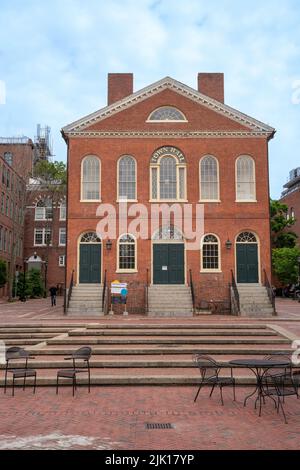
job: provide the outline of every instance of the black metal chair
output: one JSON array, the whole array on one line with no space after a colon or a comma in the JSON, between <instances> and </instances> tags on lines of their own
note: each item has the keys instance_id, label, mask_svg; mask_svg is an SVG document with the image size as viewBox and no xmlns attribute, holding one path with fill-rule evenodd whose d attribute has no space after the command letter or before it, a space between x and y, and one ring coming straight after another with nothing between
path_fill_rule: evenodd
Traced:
<instances>
[{"instance_id":1,"label":"black metal chair","mask_svg":"<svg viewBox=\"0 0 300 470\"><path fill-rule=\"evenodd\" d=\"M4 393L6 393L7 388L7 384L8 374L12 374L12 396L14 396L15 386L15 379L23 379L23 390L25 390L27 378L34 378L33 393L35 393L36 387L36 378L37 374L35 369L28 368L28 360L35 358L22 348L18 347L12 347L7 349L5 354L6 358L5 376L4 383ZM19 360L25 361L24 367L16 368L10 368L9 365L11 361L17 361Z\"/></svg>"},{"instance_id":2,"label":"black metal chair","mask_svg":"<svg viewBox=\"0 0 300 470\"><path fill-rule=\"evenodd\" d=\"M212 385L211 391L209 396L211 397L216 386L218 386L220 390L221 401L222 405L224 405L222 389L224 385L225 386L232 385L233 389L233 393L234 401L236 400L235 389L235 380L232 373L232 367L231 370L231 376L227 377L219 376L220 371L221 367L216 361L209 356L198 354L194 354L193 358L196 365L200 370L201 380L198 390L194 399L195 403L203 385Z\"/></svg>"},{"instance_id":3,"label":"black metal chair","mask_svg":"<svg viewBox=\"0 0 300 470\"><path fill-rule=\"evenodd\" d=\"M285 397L294 395L298 397L298 387L294 382L293 377L290 371L286 368L282 367L280 375L279 371L279 367L277 368L277 372L272 374L268 368L263 375L262 387L263 385L263 395L273 398L273 400L277 398L277 403L275 400L275 406L278 414L281 407L284 418L286 424L288 424L286 416L284 410L283 406Z\"/></svg>"},{"instance_id":4,"label":"black metal chair","mask_svg":"<svg viewBox=\"0 0 300 470\"><path fill-rule=\"evenodd\" d=\"M58 387L60 378L68 379L72 379L73 389L73 396L75 395L75 391L77 388L77 374L87 372L88 374L88 390L90 393L90 366L89 361L92 353L92 349L90 347L86 346L75 351L70 357L66 357L65 360L73 360L73 369L61 369L57 371L56 394L58 394ZM77 365L77 361L79 361L81 365Z\"/></svg>"}]
</instances>

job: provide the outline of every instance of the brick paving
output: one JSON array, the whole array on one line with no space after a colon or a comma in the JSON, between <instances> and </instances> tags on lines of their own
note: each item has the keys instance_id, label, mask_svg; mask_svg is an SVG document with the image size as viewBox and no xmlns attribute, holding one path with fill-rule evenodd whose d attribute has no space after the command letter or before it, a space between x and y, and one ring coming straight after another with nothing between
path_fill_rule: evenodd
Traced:
<instances>
[{"instance_id":1,"label":"brick paving","mask_svg":"<svg viewBox=\"0 0 300 470\"><path fill-rule=\"evenodd\" d=\"M220 406L218 391L209 399L207 389L202 390L197 402L193 403L196 387L148 387L118 387L108 386L92 388L89 395L85 387L80 387L74 399L70 387L61 387L57 397L54 389L39 388L35 396L29 388L24 391L18 389L14 397L0 393L0 449L38 449L42 448L61 449L73 449L154 450L189 449L196 450L259 449L300 449L300 401L293 397L287 398L285 407L289 423L285 425L281 415L277 415L272 402L266 401L261 419L254 409L252 400L244 407L242 401L249 388L238 388L237 402L232 402L232 390L229 388L224 391L225 407ZM146 423L171 423L173 429L146 429Z\"/></svg>"},{"instance_id":2,"label":"brick paving","mask_svg":"<svg viewBox=\"0 0 300 470\"><path fill-rule=\"evenodd\" d=\"M111 386L93 386L89 395L85 387L79 387L74 399L70 387L61 387L57 396L53 387L39 387L34 396L30 387L23 392L18 386L14 397L0 389L0 449L60 449L165 450L188 449L194 450L239 449L265 449L298 450L300 446L300 401L293 397L287 398L285 408L289 424L284 424L283 417L275 412L273 404L269 399L263 409L263 415L260 419L251 399L243 408L243 397L250 391L250 387L238 386L238 401L233 403L231 389L224 390L225 406L220 405L218 391L209 399L207 390L202 390L196 405L192 402L198 387L192 386ZM25 303L0 303L0 324L32 325L62 327L66 324L73 327L88 324L87 319L73 318L63 316L62 301L59 297L57 307L53 309L49 306L50 299L32 300ZM170 319L168 323L203 324L249 323L255 325L262 323L275 324L300 338L300 304L289 299L277 299L278 316L265 320L206 315L187 319ZM137 314L129 318L118 317L106 319L92 319L90 323L114 324L124 322L124 326L132 323L155 324L167 321L154 318L148 319ZM173 429L146 429L146 423L172 423ZM187 357L181 354L173 356L179 360ZM100 355L94 359L112 359ZM134 354L127 359L136 359ZM53 331L53 337L60 334ZM228 360L231 356L227 355L223 358Z\"/></svg>"}]
</instances>

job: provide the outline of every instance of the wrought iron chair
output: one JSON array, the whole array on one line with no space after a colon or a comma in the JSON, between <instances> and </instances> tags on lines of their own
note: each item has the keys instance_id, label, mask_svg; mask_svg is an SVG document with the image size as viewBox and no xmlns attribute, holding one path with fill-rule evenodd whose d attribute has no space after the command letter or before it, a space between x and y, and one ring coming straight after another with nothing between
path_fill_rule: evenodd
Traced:
<instances>
[{"instance_id":1,"label":"wrought iron chair","mask_svg":"<svg viewBox=\"0 0 300 470\"><path fill-rule=\"evenodd\" d=\"M227 377L219 376L219 374L221 367L216 361L209 356L199 354L195 354L193 357L194 362L199 369L200 370L201 380L198 390L194 399L195 403L203 385L212 385L211 391L209 396L211 397L216 386L218 386L220 390L221 403L224 405L223 396L222 390L223 386L232 385L233 389L233 393L234 401L236 400L235 389L235 380L232 373L232 367L231 370L231 376Z\"/></svg>"},{"instance_id":2,"label":"wrought iron chair","mask_svg":"<svg viewBox=\"0 0 300 470\"><path fill-rule=\"evenodd\" d=\"M27 378L34 378L33 393L35 393L36 389L36 378L37 374L35 369L28 368L28 360L35 358L22 348L18 347L12 347L7 349L5 354L6 360L5 374L4 385L4 393L6 393L7 388L7 384L8 374L12 374L12 396L14 396L15 386L15 379L23 378L23 390L25 390ZM25 361L24 367L16 368L9 368L10 361L17 361L19 360Z\"/></svg>"},{"instance_id":3,"label":"wrought iron chair","mask_svg":"<svg viewBox=\"0 0 300 470\"><path fill-rule=\"evenodd\" d=\"M84 346L75 351L70 357L66 357L65 360L73 360L73 369L61 369L57 371L56 394L58 394L59 379L61 378L68 379L72 379L73 391L73 396L75 395L75 391L77 388L77 374L87 372L88 374L88 390L90 393L90 365L89 361L92 353L92 349L88 346ZM77 361L79 361L81 365L77 365Z\"/></svg>"},{"instance_id":4,"label":"wrought iron chair","mask_svg":"<svg viewBox=\"0 0 300 470\"><path fill-rule=\"evenodd\" d=\"M286 416L284 410L283 405L285 397L295 395L296 395L298 399L298 389L294 382L293 378L290 371L285 367L281 367L281 373L279 372L279 368L276 367L277 371L276 373L272 374L269 369L264 372L262 385L263 387L263 395L268 396L274 399L277 398L277 403L275 399L275 406L278 414L281 407L284 418L286 424L288 424Z\"/></svg>"}]
</instances>

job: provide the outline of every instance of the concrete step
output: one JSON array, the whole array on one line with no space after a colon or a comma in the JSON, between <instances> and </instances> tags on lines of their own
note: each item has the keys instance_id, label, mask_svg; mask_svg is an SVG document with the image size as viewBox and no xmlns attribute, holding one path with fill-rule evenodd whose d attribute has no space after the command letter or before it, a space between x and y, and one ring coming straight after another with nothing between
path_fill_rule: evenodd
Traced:
<instances>
[{"instance_id":1,"label":"concrete step","mask_svg":"<svg viewBox=\"0 0 300 470\"><path fill-rule=\"evenodd\" d=\"M97 329L77 330L69 331L69 336L120 336L155 336L153 337L162 336L204 336L234 336L239 337L243 336L252 337L278 337L277 332L269 330L257 330L225 329L218 329L214 330L208 329L150 329L129 329L126 325L126 329L119 330L113 329L103 329L95 330Z\"/></svg>"},{"instance_id":2,"label":"concrete step","mask_svg":"<svg viewBox=\"0 0 300 470\"><path fill-rule=\"evenodd\" d=\"M127 345L144 344L154 345L169 344L173 346L178 345L178 346L187 344L192 345L200 345L204 344L215 345L231 345L236 344L241 345L246 344L257 345L261 344L266 345L284 344L288 345L291 344L290 340L282 338L263 339L259 338L233 338L229 339L225 338L214 338L210 337L206 338L149 338L142 337L138 338L122 337L124 338L116 337L97 338L93 337L69 337L65 338L56 338L47 340L47 345L66 345L70 344L75 345L87 344L92 345L106 345L116 345L123 344Z\"/></svg>"},{"instance_id":3,"label":"concrete step","mask_svg":"<svg viewBox=\"0 0 300 470\"><path fill-rule=\"evenodd\" d=\"M98 301L88 300L87 299L84 303L80 301L71 299L69 305L70 308L74 308L79 307L80 309L83 305L84 306L87 308L101 308L102 310L102 302Z\"/></svg>"}]
</instances>

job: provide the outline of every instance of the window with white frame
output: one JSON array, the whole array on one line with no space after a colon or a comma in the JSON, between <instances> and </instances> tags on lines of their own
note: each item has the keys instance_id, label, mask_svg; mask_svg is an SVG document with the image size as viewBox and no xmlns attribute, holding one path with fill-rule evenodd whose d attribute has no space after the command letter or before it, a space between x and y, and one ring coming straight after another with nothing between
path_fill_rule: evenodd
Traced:
<instances>
[{"instance_id":1,"label":"window with white frame","mask_svg":"<svg viewBox=\"0 0 300 470\"><path fill-rule=\"evenodd\" d=\"M118 245L118 271L129 271L136 270L136 238L129 234L124 234L119 238Z\"/></svg>"},{"instance_id":2,"label":"window with white frame","mask_svg":"<svg viewBox=\"0 0 300 470\"><path fill-rule=\"evenodd\" d=\"M59 245L63 246L66 245L66 228L60 228L59 231Z\"/></svg>"},{"instance_id":3,"label":"window with white frame","mask_svg":"<svg viewBox=\"0 0 300 470\"><path fill-rule=\"evenodd\" d=\"M60 220L66 220L66 202L65 200L60 203Z\"/></svg>"},{"instance_id":4,"label":"window with white frame","mask_svg":"<svg viewBox=\"0 0 300 470\"><path fill-rule=\"evenodd\" d=\"M34 245L37 246L44 246L51 245L51 229L49 228L42 228L40 229L35 229L34 234Z\"/></svg>"},{"instance_id":5,"label":"window with white frame","mask_svg":"<svg viewBox=\"0 0 300 470\"><path fill-rule=\"evenodd\" d=\"M65 255L61 255L60 257L59 255L59 267L65 267Z\"/></svg>"},{"instance_id":6,"label":"window with white frame","mask_svg":"<svg viewBox=\"0 0 300 470\"><path fill-rule=\"evenodd\" d=\"M82 171L81 178L82 182L81 195L81 199L85 201L100 201L100 161L98 157L94 156L89 156L83 159L82 166Z\"/></svg>"},{"instance_id":7,"label":"window with white frame","mask_svg":"<svg viewBox=\"0 0 300 470\"><path fill-rule=\"evenodd\" d=\"M203 237L202 244L201 268L202 271L218 271L220 268L219 240L214 234L208 234Z\"/></svg>"},{"instance_id":8,"label":"window with white frame","mask_svg":"<svg viewBox=\"0 0 300 470\"><path fill-rule=\"evenodd\" d=\"M126 156L121 157L118 163L118 200L136 200L136 162L134 158L128 155L124 155Z\"/></svg>"},{"instance_id":9,"label":"window with white frame","mask_svg":"<svg viewBox=\"0 0 300 470\"><path fill-rule=\"evenodd\" d=\"M167 122L174 121L185 121L186 123L187 119L181 111L174 107L170 106L163 106L153 111L150 115L148 119L148 121L163 121Z\"/></svg>"},{"instance_id":10,"label":"window with white frame","mask_svg":"<svg viewBox=\"0 0 300 470\"><path fill-rule=\"evenodd\" d=\"M10 152L5 152L4 155L4 159L8 165L9 164L11 167L13 163L13 154Z\"/></svg>"},{"instance_id":11,"label":"window with white frame","mask_svg":"<svg viewBox=\"0 0 300 470\"><path fill-rule=\"evenodd\" d=\"M39 200L36 205L35 210L35 220L52 220L53 216L53 210L51 201L46 199L47 200Z\"/></svg>"},{"instance_id":12,"label":"window with white frame","mask_svg":"<svg viewBox=\"0 0 300 470\"><path fill-rule=\"evenodd\" d=\"M204 157L200 161L200 200L205 201L219 201L219 175L218 162L216 158L209 155Z\"/></svg>"},{"instance_id":13,"label":"window with white frame","mask_svg":"<svg viewBox=\"0 0 300 470\"><path fill-rule=\"evenodd\" d=\"M166 155L159 160L157 164L151 164L150 170L151 172L151 200L169 200L173 201L186 199L186 168L184 163L179 164L176 158L172 156Z\"/></svg>"},{"instance_id":14,"label":"window with white frame","mask_svg":"<svg viewBox=\"0 0 300 470\"><path fill-rule=\"evenodd\" d=\"M249 156L245 155L239 157L236 162L236 201L256 201L255 165L254 159Z\"/></svg>"}]
</instances>

